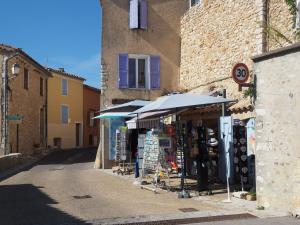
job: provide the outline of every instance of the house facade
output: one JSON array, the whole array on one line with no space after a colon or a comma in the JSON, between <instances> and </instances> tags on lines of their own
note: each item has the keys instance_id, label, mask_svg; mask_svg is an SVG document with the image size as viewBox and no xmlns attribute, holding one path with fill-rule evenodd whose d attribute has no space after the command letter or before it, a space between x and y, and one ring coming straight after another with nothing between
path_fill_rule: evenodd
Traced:
<instances>
[{"instance_id":1,"label":"house facade","mask_svg":"<svg viewBox=\"0 0 300 225\"><path fill-rule=\"evenodd\" d=\"M48 112L47 110L48 118L48 146L55 148L59 148L66 149L70 148L83 147L83 83L85 79L76 75L65 72L63 68L57 69L53 69L49 68L49 73L50 71L53 77L49 79L48 86Z\"/></svg>"},{"instance_id":2,"label":"house facade","mask_svg":"<svg viewBox=\"0 0 300 225\"><path fill-rule=\"evenodd\" d=\"M180 18L186 11L189 5L187 1L176 0L100 0L102 11L102 73L101 104L100 108L104 109L110 106L124 103L134 99L148 100L152 100L162 95L176 91L178 91L179 79L180 53ZM108 120L102 120L101 137L102 142L99 149L102 160L97 161L107 162L101 166L109 168L112 164L112 159L109 155L109 129L110 125Z\"/></svg>"},{"instance_id":3,"label":"house facade","mask_svg":"<svg viewBox=\"0 0 300 225\"><path fill-rule=\"evenodd\" d=\"M10 57L16 54L16 56L7 61L8 81L8 86L7 90L8 98L8 115L7 119L8 127L7 143L8 153L21 153L25 155L29 155L35 153L45 150L47 146L47 86L48 80L51 75L45 68L33 59L21 49L1 44L0 47L0 69L3 78L4 71L5 57ZM20 71L17 76L13 77L11 70L13 64L19 64ZM3 80L1 79L1 86L3 90ZM5 120L2 115L1 120ZM5 138L1 134L2 139Z\"/></svg>"},{"instance_id":4,"label":"house facade","mask_svg":"<svg viewBox=\"0 0 300 225\"><path fill-rule=\"evenodd\" d=\"M84 147L93 147L98 146L99 142L99 120L93 119L97 114L100 108L100 90L96 88L87 85L83 85L83 143Z\"/></svg>"}]
</instances>

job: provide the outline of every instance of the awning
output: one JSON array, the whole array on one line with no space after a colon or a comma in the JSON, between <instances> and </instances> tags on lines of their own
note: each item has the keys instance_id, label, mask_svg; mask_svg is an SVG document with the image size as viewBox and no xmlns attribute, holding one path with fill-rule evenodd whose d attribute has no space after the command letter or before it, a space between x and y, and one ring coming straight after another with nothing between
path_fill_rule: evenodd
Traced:
<instances>
[{"instance_id":1,"label":"awning","mask_svg":"<svg viewBox=\"0 0 300 225\"><path fill-rule=\"evenodd\" d=\"M130 112L111 112L109 113L104 113L100 115L93 118L94 119L104 119L119 118L129 118L134 117L134 115L130 115L129 116Z\"/></svg>"},{"instance_id":2,"label":"awning","mask_svg":"<svg viewBox=\"0 0 300 225\"><path fill-rule=\"evenodd\" d=\"M109 107L100 111L100 113L109 112L131 112L136 110L150 103L151 103L151 101L139 100L135 100L126 103L114 106Z\"/></svg>"},{"instance_id":3,"label":"awning","mask_svg":"<svg viewBox=\"0 0 300 225\"><path fill-rule=\"evenodd\" d=\"M148 112L158 111L169 110L177 109L179 110L187 108L191 108L195 107L206 106L216 104L235 102L234 100L231 100L220 97L216 97L197 94L187 93L185 94L175 94L161 97L149 104L133 112L135 114L139 113L137 114Z\"/></svg>"}]
</instances>

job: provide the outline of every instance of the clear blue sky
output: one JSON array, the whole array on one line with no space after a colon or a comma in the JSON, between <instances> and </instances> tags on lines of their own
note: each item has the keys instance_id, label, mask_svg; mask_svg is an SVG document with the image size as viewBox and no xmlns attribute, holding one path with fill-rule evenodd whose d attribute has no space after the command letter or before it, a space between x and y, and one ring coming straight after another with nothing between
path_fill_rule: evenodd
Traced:
<instances>
[{"instance_id":1,"label":"clear blue sky","mask_svg":"<svg viewBox=\"0 0 300 225\"><path fill-rule=\"evenodd\" d=\"M95 87L99 87L100 48L101 16L99 0L0 0L1 4L0 23L0 43L8 44L22 49L40 63L45 66L56 68L63 67L68 72L80 75L87 79L86 83Z\"/></svg>"}]
</instances>

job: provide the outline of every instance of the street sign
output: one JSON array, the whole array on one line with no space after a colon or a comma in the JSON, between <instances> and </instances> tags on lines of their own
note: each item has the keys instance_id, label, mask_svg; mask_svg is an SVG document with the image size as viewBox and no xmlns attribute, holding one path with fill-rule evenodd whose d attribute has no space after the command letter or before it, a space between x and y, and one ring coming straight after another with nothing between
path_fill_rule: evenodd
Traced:
<instances>
[{"instance_id":1,"label":"street sign","mask_svg":"<svg viewBox=\"0 0 300 225\"><path fill-rule=\"evenodd\" d=\"M7 120L12 121L19 121L23 119L23 116L19 115L8 115L7 118Z\"/></svg>"},{"instance_id":2,"label":"street sign","mask_svg":"<svg viewBox=\"0 0 300 225\"><path fill-rule=\"evenodd\" d=\"M237 63L233 68L232 72L232 76L235 82L239 84L245 84L249 77L249 70L247 66L243 63Z\"/></svg>"}]
</instances>

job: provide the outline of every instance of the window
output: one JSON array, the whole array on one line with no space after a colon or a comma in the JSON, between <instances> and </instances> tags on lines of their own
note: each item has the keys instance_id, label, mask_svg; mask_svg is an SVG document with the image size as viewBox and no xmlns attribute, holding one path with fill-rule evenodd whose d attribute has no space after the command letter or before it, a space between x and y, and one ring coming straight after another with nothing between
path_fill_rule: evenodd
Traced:
<instances>
[{"instance_id":1,"label":"window","mask_svg":"<svg viewBox=\"0 0 300 225\"><path fill-rule=\"evenodd\" d=\"M94 127L95 125L95 120L92 118L95 117L95 112L94 111L90 111L89 116L89 125L90 127Z\"/></svg>"},{"instance_id":2,"label":"window","mask_svg":"<svg viewBox=\"0 0 300 225\"><path fill-rule=\"evenodd\" d=\"M118 68L119 70L119 89L125 89L129 88L134 89L160 89L160 56L137 55L119 54Z\"/></svg>"},{"instance_id":3,"label":"window","mask_svg":"<svg viewBox=\"0 0 300 225\"><path fill-rule=\"evenodd\" d=\"M61 105L61 122L64 124L68 124L69 118L69 107L65 105Z\"/></svg>"},{"instance_id":4,"label":"window","mask_svg":"<svg viewBox=\"0 0 300 225\"><path fill-rule=\"evenodd\" d=\"M68 94L68 80L66 79L62 79L62 95L67 96Z\"/></svg>"},{"instance_id":5,"label":"window","mask_svg":"<svg viewBox=\"0 0 300 225\"><path fill-rule=\"evenodd\" d=\"M190 0L190 7L195 6L197 4L201 3L201 0Z\"/></svg>"},{"instance_id":6,"label":"window","mask_svg":"<svg viewBox=\"0 0 300 225\"><path fill-rule=\"evenodd\" d=\"M129 88L141 88L143 89L148 88L147 81L148 76L147 69L148 59L147 57L143 58L135 57L131 57L133 58L129 58L129 71L128 78Z\"/></svg>"},{"instance_id":7,"label":"window","mask_svg":"<svg viewBox=\"0 0 300 225\"><path fill-rule=\"evenodd\" d=\"M147 11L147 0L130 0L129 19L129 25L130 29L147 29L147 22L148 18Z\"/></svg>"},{"instance_id":8,"label":"window","mask_svg":"<svg viewBox=\"0 0 300 225\"><path fill-rule=\"evenodd\" d=\"M28 90L29 77L29 73L28 69L24 68L24 71L23 84L24 89Z\"/></svg>"},{"instance_id":9,"label":"window","mask_svg":"<svg viewBox=\"0 0 300 225\"><path fill-rule=\"evenodd\" d=\"M44 90L44 85L43 78L40 78L40 96L43 96Z\"/></svg>"}]
</instances>

